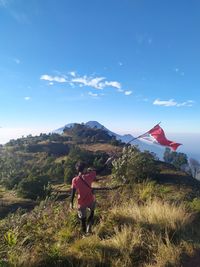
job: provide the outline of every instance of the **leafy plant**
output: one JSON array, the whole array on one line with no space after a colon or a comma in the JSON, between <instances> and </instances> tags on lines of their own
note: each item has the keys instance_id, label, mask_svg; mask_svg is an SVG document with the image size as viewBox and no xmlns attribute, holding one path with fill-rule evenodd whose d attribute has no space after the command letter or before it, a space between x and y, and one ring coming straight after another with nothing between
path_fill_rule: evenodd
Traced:
<instances>
[{"instance_id":1,"label":"leafy plant","mask_svg":"<svg viewBox=\"0 0 200 267\"><path fill-rule=\"evenodd\" d=\"M18 194L22 196L23 197L33 199L37 199L37 197L45 197L49 189L48 184L48 177L46 176L38 176L40 177L34 176L30 176L26 179L24 179L19 183L18 188Z\"/></svg>"},{"instance_id":2,"label":"leafy plant","mask_svg":"<svg viewBox=\"0 0 200 267\"><path fill-rule=\"evenodd\" d=\"M182 166L187 165L188 165L188 161L187 156L186 154L172 151L168 148L166 148L164 154L164 156L163 157L165 162L173 164L176 168L180 169Z\"/></svg>"},{"instance_id":3,"label":"leafy plant","mask_svg":"<svg viewBox=\"0 0 200 267\"><path fill-rule=\"evenodd\" d=\"M5 239L8 245L11 247L15 245L16 245L17 241L17 239L16 234L12 231L9 230L4 236Z\"/></svg>"},{"instance_id":4,"label":"leafy plant","mask_svg":"<svg viewBox=\"0 0 200 267\"><path fill-rule=\"evenodd\" d=\"M112 169L113 178L121 182L125 183L129 183L138 182L148 178L152 178L157 172L157 169L155 165L154 158L152 154L148 152L140 152L138 148L132 146L128 146L123 149L122 156L118 159L113 161L113 171Z\"/></svg>"}]
</instances>

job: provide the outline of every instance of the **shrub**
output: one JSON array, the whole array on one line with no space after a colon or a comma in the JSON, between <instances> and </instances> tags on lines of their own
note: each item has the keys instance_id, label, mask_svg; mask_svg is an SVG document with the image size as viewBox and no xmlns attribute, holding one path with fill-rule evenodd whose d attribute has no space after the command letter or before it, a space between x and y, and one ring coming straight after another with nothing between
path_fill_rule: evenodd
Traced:
<instances>
[{"instance_id":1,"label":"shrub","mask_svg":"<svg viewBox=\"0 0 200 267\"><path fill-rule=\"evenodd\" d=\"M194 198L192 202L190 203L190 207L195 211L200 212L200 198Z\"/></svg>"},{"instance_id":2,"label":"shrub","mask_svg":"<svg viewBox=\"0 0 200 267\"><path fill-rule=\"evenodd\" d=\"M165 162L173 164L177 169L179 169L183 166L188 166L188 162L187 155L183 153L180 153L172 151L168 148L166 148L164 154L163 158Z\"/></svg>"},{"instance_id":3,"label":"shrub","mask_svg":"<svg viewBox=\"0 0 200 267\"><path fill-rule=\"evenodd\" d=\"M19 183L18 188L18 194L23 197L26 198L34 199L34 200L38 198L36 197L45 197L47 192L48 178L47 176L30 176L26 179L24 179Z\"/></svg>"},{"instance_id":4,"label":"shrub","mask_svg":"<svg viewBox=\"0 0 200 267\"><path fill-rule=\"evenodd\" d=\"M150 153L146 151L144 152L140 152L138 148L131 146L123 148L122 156L118 159L113 161L113 171L112 171L114 179L115 179L121 182L128 183L138 182L148 178L152 178L157 172L157 168L156 168L154 160L154 156Z\"/></svg>"}]
</instances>

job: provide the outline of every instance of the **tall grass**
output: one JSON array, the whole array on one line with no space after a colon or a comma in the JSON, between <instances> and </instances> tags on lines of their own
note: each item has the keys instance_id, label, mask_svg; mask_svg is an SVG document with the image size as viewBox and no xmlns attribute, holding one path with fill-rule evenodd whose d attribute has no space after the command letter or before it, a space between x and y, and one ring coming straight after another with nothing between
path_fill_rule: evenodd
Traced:
<instances>
[{"instance_id":1,"label":"tall grass","mask_svg":"<svg viewBox=\"0 0 200 267\"><path fill-rule=\"evenodd\" d=\"M94 234L87 237L83 238L79 230L79 224L76 211L70 212L66 203L52 201L50 200L44 201L30 213L13 215L4 220L0 221L0 256L11 266L49 267L58 266L94 267L98 266L105 267L152 267L181 266L182 253L188 253L186 247L190 245L191 252L195 246L195 242L200 245L196 240L200 237L200 233L199 229L193 230L194 225L193 214L188 210L187 205L175 203L171 201L161 200L159 194L156 199L157 185L153 183L142 183L142 184L123 189L128 191L109 192L106 196L102 194L97 197L99 204L96 214L99 220L95 219Z\"/></svg>"},{"instance_id":2,"label":"tall grass","mask_svg":"<svg viewBox=\"0 0 200 267\"><path fill-rule=\"evenodd\" d=\"M183 228L191 222L192 218L191 213L188 212L186 207L184 204L178 205L172 203L172 204L158 200L155 199L147 202L142 205L138 205L138 204L131 201L120 206L115 206L111 211L114 220L123 223L129 222L135 223L139 223L145 225L145 224L152 225L157 225L159 228L164 229L178 230Z\"/></svg>"}]
</instances>

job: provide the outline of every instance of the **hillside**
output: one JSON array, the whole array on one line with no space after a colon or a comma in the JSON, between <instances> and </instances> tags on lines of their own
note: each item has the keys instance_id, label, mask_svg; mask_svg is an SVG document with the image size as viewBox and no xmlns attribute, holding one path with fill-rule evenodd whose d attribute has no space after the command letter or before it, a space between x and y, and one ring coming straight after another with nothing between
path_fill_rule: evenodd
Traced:
<instances>
[{"instance_id":1,"label":"hillside","mask_svg":"<svg viewBox=\"0 0 200 267\"><path fill-rule=\"evenodd\" d=\"M127 134L121 135L110 130L100 123L96 121L89 121L85 123L83 123L81 124L86 126L86 127L98 129L102 129L106 132L111 136L114 136L116 139L121 141L122 142L127 143L134 139L134 136L130 134ZM146 143L148 142L144 142L141 140L137 139L131 142L131 144L139 147L141 151L147 150L152 152L154 153L161 159L163 158L163 154L164 150L163 148L154 144ZM64 130L69 128L73 128L76 123L69 123L62 127L53 131L53 133L55 133L62 134Z\"/></svg>"},{"instance_id":2,"label":"hillside","mask_svg":"<svg viewBox=\"0 0 200 267\"><path fill-rule=\"evenodd\" d=\"M65 181L70 183L72 178L75 173L75 163L79 160L84 160L91 167L93 167L99 171L103 168L104 162L108 159L109 155L121 150L124 144L103 130L99 129L91 129L78 124L67 130L61 135L53 133L54 134L42 134L39 136L30 136L22 138L16 140L12 140L2 147L1 151L0 166L0 183L8 189L16 189L21 196L35 199L40 192L41 196L47 194L41 189L49 183L61 183ZM27 180L35 187L39 176L40 184L36 191L29 194L30 189L28 186ZM104 172L109 172L109 170L104 170Z\"/></svg>"},{"instance_id":3,"label":"hillside","mask_svg":"<svg viewBox=\"0 0 200 267\"><path fill-rule=\"evenodd\" d=\"M7 266L6 261L11 266L129 266L195 266L195 262L199 259L198 254L200 237L199 224L200 201L197 197L198 192L194 193L192 186L168 184L164 185L151 181L147 181L132 186L128 185L113 191L97 191L96 196L98 202L93 233L89 236L82 238L76 211L70 211L68 200L58 201L54 199L47 199L43 201L32 211L28 213L20 211L8 217L1 221L1 240L0 251L2 259L2 266ZM106 176L98 186L111 184L111 177ZM172 170L168 170L173 180Z\"/></svg>"},{"instance_id":4,"label":"hillside","mask_svg":"<svg viewBox=\"0 0 200 267\"><path fill-rule=\"evenodd\" d=\"M0 171L0 180L2 185L0 193L1 199L7 200L8 208L17 203L21 209L12 211L9 215L5 213L0 222L0 266L48 267L55 266L92 266L121 266L162 267L171 266L196 267L199 261L200 241L200 183L188 175L171 165L157 160L150 154L146 152L142 153L136 148L132 147L123 148L124 144L111 137L101 130L93 129L85 129L83 125L76 125L75 128L68 129L63 135L51 134L13 140L2 148ZM94 184L95 188L106 187L114 190L95 190L97 205L95 213L95 219L92 234L84 237L81 232L76 210L69 210L69 198L71 178L75 175L74 168L75 162L80 159L85 161L89 167L96 167L100 181ZM26 205L19 205L24 202L18 195L35 200L28 211ZM112 165L105 168L105 163L109 156L117 152L117 158ZM32 202L27 199L23 199L28 203Z\"/></svg>"}]
</instances>

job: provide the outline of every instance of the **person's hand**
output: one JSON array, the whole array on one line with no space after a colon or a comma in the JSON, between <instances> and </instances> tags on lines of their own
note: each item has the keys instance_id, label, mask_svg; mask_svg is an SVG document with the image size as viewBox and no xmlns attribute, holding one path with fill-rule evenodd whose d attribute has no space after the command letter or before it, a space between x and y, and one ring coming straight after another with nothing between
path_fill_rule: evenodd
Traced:
<instances>
[{"instance_id":1,"label":"person's hand","mask_svg":"<svg viewBox=\"0 0 200 267\"><path fill-rule=\"evenodd\" d=\"M74 203L70 203L70 209L73 210L74 209L73 204Z\"/></svg>"}]
</instances>

